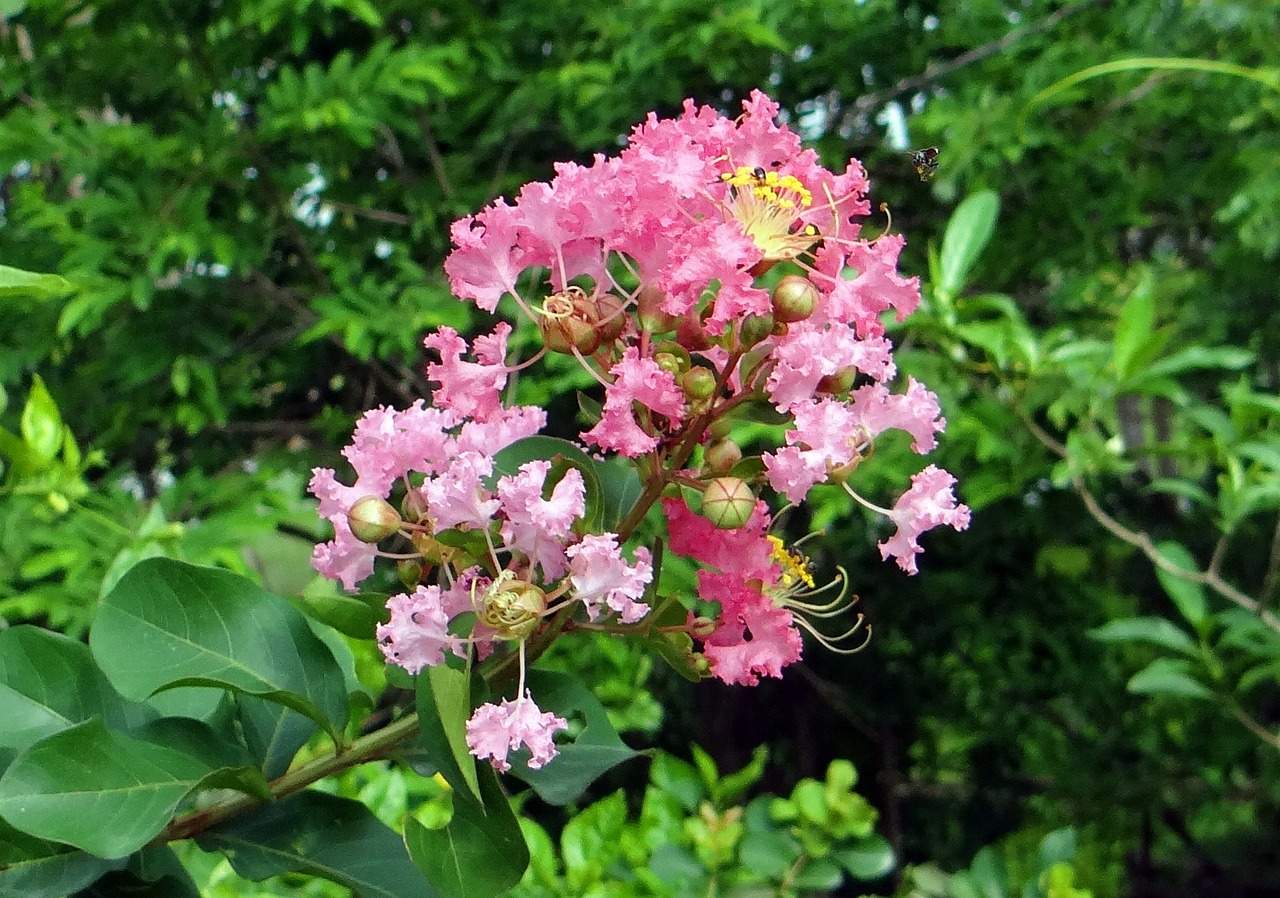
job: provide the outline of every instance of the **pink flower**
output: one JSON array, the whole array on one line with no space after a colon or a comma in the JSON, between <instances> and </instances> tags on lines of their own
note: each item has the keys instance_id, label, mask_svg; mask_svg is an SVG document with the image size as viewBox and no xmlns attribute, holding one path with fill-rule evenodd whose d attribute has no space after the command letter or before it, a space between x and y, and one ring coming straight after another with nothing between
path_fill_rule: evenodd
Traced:
<instances>
[{"instance_id":1,"label":"pink flower","mask_svg":"<svg viewBox=\"0 0 1280 898\"><path fill-rule=\"evenodd\" d=\"M484 422L501 408L501 392L507 380L505 357L507 339L512 329L510 324L500 321L492 334L479 336L474 340L474 352L477 362L466 362L461 359L467 348L465 340L452 328L443 325L423 340L425 347L440 352L441 362L427 364L427 376L441 384L432 397L438 407L451 409L460 415Z\"/></svg>"},{"instance_id":2,"label":"pink flower","mask_svg":"<svg viewBox=\"0 0 1280 898\"><path fill-rule=\"evenodd\" d=\"M571 535L573 523L585 513L585 485L581 472L576 468L568 468L555 486L549 499L543 499L544 484L552 464L546 460L526 462L516 475L502 477L497 483L497 493L505 519L500 531L507 546L521 552L542 570L544 578L549 581L561 577L566 569L564 543Z\"/></svg>"},{"instance_id":3,"label":"pink flower","mask_svg":"<svg viewBox=\"0 0 1280 898\"><path fill-rule=\"evenodd\" d=\"M623 623L633 623L644 617L650 610L648 605L638 601L652 577L652 565L648 550L642 547L635 551L636 563L628 566L618 547L616 535L611 532L601 535L588 535L579 543L566 549L566 553L570 559L569 571L576 597L586 605L589 615L594 619L598 614L601 603L618 613Z\"/></svg>"},{"instance_id":4,"label":"pink flower","mask_svg":"<svg viewBox=\"0 0 1280 898\"><path fill-rule=\"evenodd\" d=\"M926 531L944 523L958 530L966 530L970 521L970 508L957 503L953 488L957 480L946 471L931 465L912 477L912 485L899 499L890 515L898 529L892 537L878 545L883 559L895 557L900 568L909 574L917 574L915 556L923 552L917 538Z\"/></svg>"},{"instance_id":5,"label":"pink flower","mask_svg":"<svg viewBox=\"0 0 1280 898\"><path fill-rule=\"evenodd\" d=\"M425 666L437 665L443 662L446 647L459 657L466 657L465 645L458 637L448 632L448 626L451 615L446 609L446 603L439 586L418 586L413 593L392 596L386 604L391 613L388 623L377 625L376 634L379 645L387 661L403 668L411 674L416 674Z\"/></svg>"},{"instance_id":6,"label":"pink flower","mask_svg":"<svg viewBox=\"0 0 1280 898\"><path fill-rule=\"evenodd\" d=\"M509 752L524 746L531 751L528 767L538 770L558 754L553 740L554 734L567 727L567 721L551 712L542 712L527 693L515 701L503 700L499 705L485 704L476 709L466 725L466 740L470 753L478 759L489 759L493 767L502 772L510 770L510 764L507 760Z\"/></svg>"},{"instance_id":7,"label":"pink flower","mask_svg":"<svg viewBox=\"0 0 1280 898\"><path fill-rule=\"evenodd\" d=\"M635 419L632 403L637 402L666 417L675 425L683 418L684 398L671 373L661 368L650 358L641 358L637 347L628 347L621 360L609 371L616 379L607 389L602 417L592 429L582 435L583 440L607 450L611 449L629 457L634 457L650 451L657 446L657 439L644 431Z\"/></svg>"},{"instance_id":8,"label":"pink flower","mask_svg":"<svg viewBox=\"0 0 1280 898\"><path fill-rule=\"evenodd\" d=\"M669 498L661 501L667 521L670 550L713 567L723 572L750 575L769 570L774 565L771 559L772 547L765 537L770 521L767 505L761 500L744 526L733 530L724 530L717 528L705 518L690 511L681 499Z\"/></svg>"},{"instance_id":9,"label":"pink flower","mask_svg":"<svg viewBox=\"0 0 1280 898\"><path fill-rule=\"evenodd\" d=\"M777 605L757 588L733 578L721 578L718 587L712 585L717 576L704 571L699 574L699 593L704 598L720 600L722 607L716 630L705 639L703 651L715 676L728 684L755 685L760 676L781 677L783 667L800 659L803 645L791 611Z\"/></svg>"}]
</instances>

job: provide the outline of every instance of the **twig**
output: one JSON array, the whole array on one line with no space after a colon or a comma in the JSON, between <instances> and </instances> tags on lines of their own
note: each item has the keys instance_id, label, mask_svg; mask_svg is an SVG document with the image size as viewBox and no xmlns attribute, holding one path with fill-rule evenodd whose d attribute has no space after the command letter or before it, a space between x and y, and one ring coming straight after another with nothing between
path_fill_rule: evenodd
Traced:
<instances>
[{"instance_id":1,"label":"twig","mask_svg":"<svg viewBox=\"0 0 1280 898\"><path fill-rule=\"evenodd\" d=\"M356 216L394 224L411 225L414 219L408 215L377 209L369 209L328 199L322 201L337 211L346 213Z\"/></svg>"},{"instance_id":2,"label":"twig","mask_svg":"<svg viewBox=\"0 0 1280 898\"><path fill-rule=\"evenodd\" d=\"M447 174L442 156L437 143L425 108L419 108L417 118L426 153L431 164L433 171L445 197L451 199L455 197L456 192Z\"/></svg>"}]
</instances>

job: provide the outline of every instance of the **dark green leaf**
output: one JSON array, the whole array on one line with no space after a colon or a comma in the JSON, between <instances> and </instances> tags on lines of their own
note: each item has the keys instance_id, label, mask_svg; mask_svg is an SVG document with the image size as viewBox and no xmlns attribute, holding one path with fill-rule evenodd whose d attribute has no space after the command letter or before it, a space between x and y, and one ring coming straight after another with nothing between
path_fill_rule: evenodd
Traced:
<instances>
[{"instance_id":1,"label":"dark green leaf","mask_svg":"<svg viewBox=\"0 0 1280 898\"><path fill-rule=\"evenodd\" d=\"M360 802L314 791L304 791L204 833L196 840L205 851L224 851L237 873L256 882L285 872L299 872L321 877L350 888L364 898L431 898L438 894L409 858L401 837L383 824Z\"/></svg>"},{"instance_id":2,"label":"dark green leaf","mask_svg":"<svg viewBox=\"0 0 1280 898\"><path fill-rule=\"evenodd\" d=\"M87 646L60 634L30 626L19 626L0 631L0 721L0 748L21 749L48 735L99 715L113 728L124 729L138 725L155 716L155 712L145 706L122 699L94 664Z\"/></svg>"},{"instance_id":3,"label":"dark green leaf","mask_svg":"<svg viewBox=\"0 0 1280 898\"><path fill-rule=\"evenodd\" d=\"M172 686L193 685L227 688L275 701L299 711L334 732L342 726L347 716L347 695L343 676L329 649L311 632L304 617L285 600L271 594L245 578L223 570L195 566L164 558L151 558L130 569L102 603L91 631L90 645L100 666L123 695L140 699Z\"/></svg>"},{"instance_id":4,"label":"dark green leaf","mask_svg":"<svg viewBox=\"0 0 1280 898\"><path fill-rule=\"evenodd\" d=\"M845 869L853 878L866 881L880 879L893 870L896 860L892 847L882 836L872 835L847 848L838 848L832 852L831 857Z\"/></svg>"},{"instance_id":5,"label":"dark green leaf","mask_svg":"<svg viewBox=\"0 0 1280 898\"><path fill-rule=\"evenodd\" d=\"M65 845L40 839L13 828L0 820L0 898L61 898L93 882L108 871L124 866L124 861L103 859Z\"/></svg>"},{"instance_id":6,"label":"dark green leaf","mask_svg":"<svg viewBox=\"0 0 1280 898\"><path fill-rule=\"evenodd\" d=\"M72 845L104 858L123 857L142 847L164 828L183 799L209 777L218 775L222 760L216 757L217 746L179 737L178 719L156 722L164 727L164 737L176 744L158 744L110 731L96 718L43 739L20 754L0 779L0 815L17 828L39 837ZM200 726L197 721L181 720L180 725Z\"/></svg>"},{"instance_id":7,"label":"dark green leaf","mask_svg":"<svg viewBox=\"0 0 1280 898\"><path fill-rule=\"evenodd\" d=\"M1142 694L1164 694L1199 699L1207 699L1212 697L1212 692L1203 684L1188 673L1186 663L1171 659L1159 658L1133 676L1126 685L1130 692Z\"/></svg>"},{"instance_id":8,"label":"dark green leaf","mask_svg":"<svg viewBox=\"0 0 1280 898\"><path fill-rule=\"evenodd\" d=\"M528 672L527 684L535 700L543 711L551 711L564 718L581 717L586 724L575 742L561 746L559 755L541 769L534 770L521 763L513 764L512 773L530 784L542 799L552 804L561 805L575 799L599 776L616 765L638 756L618 736L609 721L606 711L592 693L577 680L563 673L537 670Z\"/></svg>"},{"instance_id":9,"label":"dark green leaf","mask_svg":"<svg viewBox=\"0 0 1280 898\"><path fill-rule=\"evenodd\" d=\"M317 729L314 721L285 706L263 700L250 695L241 695L237 697L238 714L245 740L250 751L269 780L279 777L287 771L295 755Z\"/></svg>"},{"instance_id":10,"label":"dark green leaf","mask_svg":"<svg viewBox=\"0 0 1280 898\"><path fill-rule=\"evenodd\" d=\"M467 794L454 792L454 816L443 829L429 829L411 817L405 821L405 842L411 858L446 898L487 898L500 895L520 881L529 862L529 853L518 822L492 768L485 764L477 776L484 804L471 800Z\"/></svg>"}]
</instances>

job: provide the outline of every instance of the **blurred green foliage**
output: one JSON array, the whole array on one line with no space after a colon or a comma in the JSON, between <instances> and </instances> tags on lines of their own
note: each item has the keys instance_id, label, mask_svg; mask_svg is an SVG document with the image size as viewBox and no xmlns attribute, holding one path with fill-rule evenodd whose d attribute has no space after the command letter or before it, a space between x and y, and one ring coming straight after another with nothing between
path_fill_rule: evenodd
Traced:
<instances>
[{"instance_id":1,"label":"blurred green foliage","mask_svg":"<svg viewBox=\"0 0 1280 898\"><path fill-rule=\"evenodd\" d=\"M0 614L81 633L98 599L133 561L156 553L256 573L278 592L302 592L307 543L319 534L300 490L311 465L333 463L354 415L377 402L403 405L429 393L418 354L422 332L442 323L466 330L482 316L450 298L440 269L452 220L551 172L551 163L608 151L649 109L670 115L686 96L730 110L755 86L768 91L830 164L856 154L909 244L902 268L925 276L925 306L895 332L902 366L938 391L949 423L940 457L977 513L969 532L931 535L921 577L909 580L878 560L877 539L836 490L794 529L827 531L806 546L820 571L847 568L877 635L863 654L845 660L810 649L804 667L755 692L673 685L660 665L582 643L563 669L589 671L617 726L681 753L696 739L724 769L748 764L747 746L770 741L775 762L757 786L785 796L851 758L899 859L965 874L911 872L898 883L923 895L1012 894L1234 893L1275 887L1280 826L1280 639L1276 628L1280 434L1280 138L1275 50L1280 10L1258 3L841 0L515 4L373 0L235 0L206 4L32 1L0 4ZM624 799L601 795L541 844L530 875L543 884L614 880L569 860L592 832L638 826ZM707 796L714 814L664 829L691 875L751 878L723 817L743 796ZM920 460L888 445L868 464L866 489L901 487ZM568 367L517 387L567 422L577 406L550 401L576 384ZM921 184L905 150L940 146L938 176ZM1074 853L1041 866L1044 842L1074 824ZM830 819L799 842L828 838Z\"/></svg>"}]
</instances>

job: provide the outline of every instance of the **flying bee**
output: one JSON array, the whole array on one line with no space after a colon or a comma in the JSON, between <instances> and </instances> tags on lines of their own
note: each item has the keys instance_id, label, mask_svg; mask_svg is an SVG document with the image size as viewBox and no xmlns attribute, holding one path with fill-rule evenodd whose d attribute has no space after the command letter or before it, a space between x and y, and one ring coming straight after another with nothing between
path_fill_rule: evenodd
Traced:
<instances>
[{"instance_id":1,"label":"flying bee","mask_svg":"<svg viewBox=\"0 0 1280 898\"><path fill-rule=\"evenodd\" d=\"M936 173L938 166L939 149L934 146L910 152L912 163L918 176L922 182L930 181Z\"/></svg>"}]
</instances>

